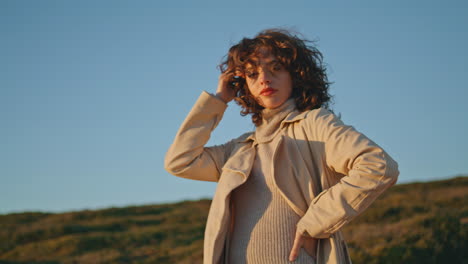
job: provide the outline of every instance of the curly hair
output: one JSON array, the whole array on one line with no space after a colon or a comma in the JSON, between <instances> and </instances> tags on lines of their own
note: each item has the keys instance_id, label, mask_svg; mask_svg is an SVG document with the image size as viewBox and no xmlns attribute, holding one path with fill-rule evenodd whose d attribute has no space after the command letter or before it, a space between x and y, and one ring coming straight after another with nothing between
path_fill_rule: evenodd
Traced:
<instances>
[{"instance_id":1,"label":"curly hair","mask_svg":"<svg viewBox=\"0 0 468 264\"><path fill-rule=\"evenodd\" d=\"M258 33L253 39L244 38L237 44L230 48L226 59L218 66L222 73L226 72L233 75L237 72L244 73L245 66L254 58L258 56L260 49L265 49L278 59L291 75L293 87L291 96L295 101L297 109L301 112L322 107L328 108L332 97L328 92L330 83L327 77L326 68L323 62L323 54L315 47L308 44L313 42L302 39L286 30L280 29L268 29ZM265 108L259 104L249 90L246 83L243 83L236 92L235 102L242 107L241 114L243 116L251 114L252 122L258 127L262 122L262 110Z\"/></svg>"}]
</instances>

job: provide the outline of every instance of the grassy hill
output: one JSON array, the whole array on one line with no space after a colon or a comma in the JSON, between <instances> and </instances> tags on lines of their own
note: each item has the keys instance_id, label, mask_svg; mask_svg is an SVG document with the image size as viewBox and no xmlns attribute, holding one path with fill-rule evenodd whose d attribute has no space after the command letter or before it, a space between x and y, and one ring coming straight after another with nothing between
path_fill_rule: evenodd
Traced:
<instances>
[{"instance_id":1,"label":"grassy hill","mask_svg":"<svg viewBox=\"0 0 468 264\"><path fill-rule=\"evenodd\" d=\"M201 200L158 205L112 208L101 210L72 212L59 214L30 212L0 215L0 263L180 263L202 263L203 234L206 218L211 200ZM468 177L459 177L454 179L424 183L401 184L393 187L381 197L361 216L343 229L350 248L350 253L354 263L468 263Z\"/></svg>"}]
</instances>

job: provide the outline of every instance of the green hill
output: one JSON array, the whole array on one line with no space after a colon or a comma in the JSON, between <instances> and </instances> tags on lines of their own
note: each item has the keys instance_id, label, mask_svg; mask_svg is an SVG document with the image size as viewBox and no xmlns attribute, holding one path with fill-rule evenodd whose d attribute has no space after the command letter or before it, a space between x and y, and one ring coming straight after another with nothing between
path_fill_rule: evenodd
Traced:
<instances>
[{"instance_id":1,"label":"green hill","mask_svg":"<svg viewBox=\"0 0 468 264\"><path fill-rule=\"evenodd\" d=\"M204 227L211 200L201 200L158 205L129 207L55 214L49 213L29 212L0 215L0 263L191 263L201 263ZM361 216L343 229L350 248L350 253L354 263L468 263L468 177L459 177L453 179L423 183L401 184L393 187L381 197Z\"/></svg>"}]
</instances>

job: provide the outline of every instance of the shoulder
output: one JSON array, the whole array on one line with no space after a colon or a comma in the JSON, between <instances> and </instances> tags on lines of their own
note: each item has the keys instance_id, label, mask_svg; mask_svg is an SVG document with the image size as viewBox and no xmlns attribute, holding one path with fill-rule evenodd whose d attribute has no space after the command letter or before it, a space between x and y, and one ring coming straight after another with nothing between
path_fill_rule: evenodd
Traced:
<instances>
[{"instance_id":1,"label":"shoulder","mask_svg":"<svg viewBox=\"0 0 468 264\"><path fill-rule=\"evenodd\" d=\"M313 138L323 140L331 134L335 132L342 131L340 132L348 131L353 129L353 127L348 125L344 124L339 116L335 115L331 110L324 108L316 108L318 109L307 110L301 113L298 117L301 116L301 117L298 121L294 127L298 128L308 135L309 138Z\"/></svg>"},{"instance_id":2,"label":"shoulder","mask_svg":"<svg viewBox=\"0 0 468 264\"><path fill-rule=\"evenodd\" d=\"M246 144L249 144L254 141L254 132L246 132L238 137L230 140L223 145L225 145L227 150L230 150L227 152L231 152L234 149Z\"/></svg>"},{"instance_id":3,"label":"shoulder","mask_svg":"<svg viewBox=\"0 0 468 264\"><path fill-rule=\"evenodd\" d=\"M292 116L288 118L290 123L291 122L298 121L303 125L321 125L329 123L337 122L341 122L340 118L334 114L331 110L324 108L321 107L316 109L308 110L301 112L297 112Z\"/></svg>"},{"instance_id":4,"label":"shoulder","mask_svg":"<svg viewBox=\"0 0 468 264\"><path fill-rule=\"evenodd\" d=\"M232 140L235 142L240 143L244 143L250 141L252 139L253 139L254 132L252 131L248 132L247 132L238 137Z\"/></svg>"},{"instance_id":5,"label":"shoulder","mask_svg":"<svg viewBox=\"0 0 468 264\"><path fill-rule=\"evenodd\" d=\"M315 109L311 110L308 110L307 117L310 120L315 120L331 118L337 118L337 116L330 110L322 107L320 108Z\"/></svg>"}]
</instances>

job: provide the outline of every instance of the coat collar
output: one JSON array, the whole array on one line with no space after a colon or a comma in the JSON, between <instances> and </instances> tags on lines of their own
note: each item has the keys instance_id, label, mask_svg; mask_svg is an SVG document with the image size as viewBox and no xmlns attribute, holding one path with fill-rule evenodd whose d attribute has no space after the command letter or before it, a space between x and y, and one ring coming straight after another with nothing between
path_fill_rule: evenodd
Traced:
<instances>
[{"instance_id":1,"label":"coat collar","mask_svg":"<svg viewBox=\"0 0 468 264\"><path fill-rule=\"evenodd\" d=\"M281 127L284 127L286 124L295 122L306 118L306 117L310 111L311 110L307 111L300 112L296 110L294 111L293 111L289 114L286 117L280 124ZM252 146L254 146L258 144L254 132L250 132L243 135L236 140L236 142L241 143L245 143L252 142Z\"/></svg>"}]
</instances>

